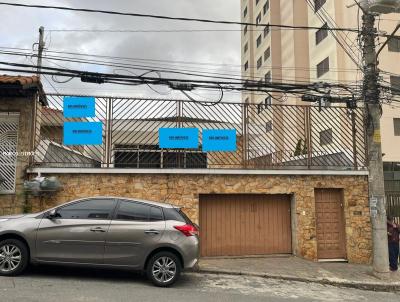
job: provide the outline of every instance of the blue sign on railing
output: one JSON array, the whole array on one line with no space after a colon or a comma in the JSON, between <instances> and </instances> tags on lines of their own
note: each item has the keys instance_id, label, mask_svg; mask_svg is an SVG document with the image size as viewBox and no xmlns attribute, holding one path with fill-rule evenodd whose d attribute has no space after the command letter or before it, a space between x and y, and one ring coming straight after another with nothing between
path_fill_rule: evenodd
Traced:
<instances>
[{"instance_id":1,"label":"blue sign on railing","mask_svg":"<svg viewBox=\"0 0 400 302\"><path fill-rule=\"evenodd\" d=\"M102 145L102 122L64 122L64 145Z\"/></svg>"},{"instance_id":2,"label":"blue sign on railing","mask_svg":"<svg viewBox=\"0 0 400 302\"><path fill-rule=\"evenodd\" d=\"M67 118L77 118L94 117L96 116L95 109L95 98L93 97L64 97L64 117Z\"/></svg>"},{"instance_id":3,"label":"blue sign on railing","mask_svg":"<svg viewBox=\"0 0 400 302\"><path fill-rule=\"evenodd\" d=\"M237 150L236 137L236 129L222 130L215 130L203 129L203 151L208 152L213 152L211 151L220 152L234 152Z\"/></svg>"},{"instance_id":4,"label":"blue sign on railing","mask_svg":"<svg viewBox=\"0 0 400 302\"><path fill-rule=\"evenodd\" d=\"M199 144L198 145L198 140L199 132L197 128L159 128L159 144L160 148L171 149L180 149L178 148L187 149L197 149Z\"/></svg>"}]
</instances>

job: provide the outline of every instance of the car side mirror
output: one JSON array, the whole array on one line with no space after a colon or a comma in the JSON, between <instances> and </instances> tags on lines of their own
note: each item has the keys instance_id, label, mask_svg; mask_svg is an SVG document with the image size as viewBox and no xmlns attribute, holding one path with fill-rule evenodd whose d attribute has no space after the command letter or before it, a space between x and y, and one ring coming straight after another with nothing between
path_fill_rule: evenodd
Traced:
<instances>
[{"instance_id":1,"label":"car side mirror","mask_svg":"<svg viewBox=\"0 0 400 302\"><path fill-rule=\"evenodd\" d=\"M46 218L51 219L51 220L56 218L61 216L57 213L57 209L53 209L47 213Z\"/></svg>"}]
</instances>

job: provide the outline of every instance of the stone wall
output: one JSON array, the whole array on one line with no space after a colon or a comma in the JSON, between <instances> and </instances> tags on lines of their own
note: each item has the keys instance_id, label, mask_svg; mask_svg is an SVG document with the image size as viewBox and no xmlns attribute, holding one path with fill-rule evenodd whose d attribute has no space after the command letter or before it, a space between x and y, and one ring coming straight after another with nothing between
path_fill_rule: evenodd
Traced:
<instances>
[{"instance_id":1,"label":"stone wall","mask_svg":"<svg viewBox=\"0 0 400 302\"><path fill-rule=\"evenodd\" d=\"M18 153L35 151L33 147L34 141L32 136L35 132L34 107L34 102L37 98L36 93L29 97L0 97L0 112L19 112L19 119L18 140L17 151ZM16 181L16 194L0 194L0 215L4 215L21 212L24 208L25 198L23 191L23 183L26 178L26 169L29 165L32 157L26 156L17 156Z\"/></svg>"},{"instance_id":2,"label":"stone wall","mask_svg":"<svg viewBox=\"0 0 400 302\"><path fill-rule=\"evenodd\" d=\"M31 198L30 203L35 211L41 210L79 198L94 196L116 196L138 198L171 203L184 207L189 216L198 223L199 203L199 194L222 193L254 193L277 194L292 194L294 202L294 211L291 216L295 223L294 232L295 254L310 260L317 260L316 222L315 215L314 188L336 188L343 189L344 195L344 207L347 255L350 263L370 263L372 247L371 238L371 229L368 204L368 184L366 176L303 176L299 175L287 176L265 175L192 175L178 174L174 175L156 174L51 174L58 177L64 186L63 190L51 197Z\"/></svg>"}]
</instances>

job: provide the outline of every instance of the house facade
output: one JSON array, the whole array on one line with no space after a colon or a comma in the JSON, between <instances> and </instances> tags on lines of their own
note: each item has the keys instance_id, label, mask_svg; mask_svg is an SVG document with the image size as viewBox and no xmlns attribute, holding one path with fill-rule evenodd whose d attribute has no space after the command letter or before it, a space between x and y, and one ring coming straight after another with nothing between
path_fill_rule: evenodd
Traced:
<instances>
[{"instance_id":1,"label":"house facade","mask_svg":"<svg viewBox=\"0 0 400 302\"><path fill-rule=\"evenodd\" d=\"M348 150L348 141L361 141L364 133L356 133L350 129L342 129L346 141L330 152L316 152L308 139L307 152L298 152L292 144L271 144L272 138L264 135L268 130L260 122L254 123L249 117L251 112L260 112L260 107L252 104L223 103L213 106L188 101L172 100L150 100L95 97L97 115L84 121L102 122L102 145L64 145L62 137L64 123L72 120L64 117L62 105L63 96L49 94L40 99L40 83L33 95L26 95L19 101L7 97L0 100L2 112L18 112L24 116L16 130L18 150L33 150L35 154L27 159L17 157L15 166L15 191L0 195L0 209L2 214L41 211L74 199L96 196L114 196L154 200L181 206L191 219L200 225L201 256L233 256L291 254L315 261L323 259L343 259L353 263L370 263L372 250L370 216L368 204L368 173L365 167L365 144L355 144ZM159 128L196 128L199 132L199 148L186 149L160 148ZM234 130L236 134L236 151L203 151L203 131L210 130ZM285 123L287 131L300 128L309 137L315 136L317 130L305 126L310 108L293 105L272 105L261 110L266 114L295 112L301 118ZM45 177L56 176L63 186L60 191L36 196L23 192L22 181L39 176ZM328 123L333 119L315 110L311 115ZM347 116L343 108L332 108L332 115ZM11 137L15 130L7 128L5 137ZM2 176L10 181L10 175L2 168ZM357 117L362 118L361 112L355 111Z\"/></svg>"}]
</instances>

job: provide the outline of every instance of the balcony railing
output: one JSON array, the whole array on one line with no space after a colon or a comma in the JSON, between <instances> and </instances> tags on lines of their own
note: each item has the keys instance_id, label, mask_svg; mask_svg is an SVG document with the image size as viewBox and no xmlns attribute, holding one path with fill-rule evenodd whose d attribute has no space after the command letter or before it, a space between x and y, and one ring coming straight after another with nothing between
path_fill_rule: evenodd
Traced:
<instances>
[{"instance_id":1,"label":"balcony railing","mask_svg":"<svg viewBox=\"0 0 400 302\"><path fill-rule=\"evenodd\" d=\"M90 167L123 168L136 169L140 168L235 169L314 169L359 170L366 168L364 121L363 108L351 109L333 106L324 108L313 106L299 106L282 104L262 105L223 102L218 104L179 100L96 97L96 117L68 119L63 114L63 95L48 95L48 107L39 107L37 113L35 166L46 167L75 167L86 168ZM102 126L102 144L69 146L63 145L63 126L65 121L88 122L100 122ZM199 149L163 149L159 147L158 130L162 128L199 128ZM202 152L202 129L236 129L237 150L233 152Z\"/></svg>"}]
</instances>

